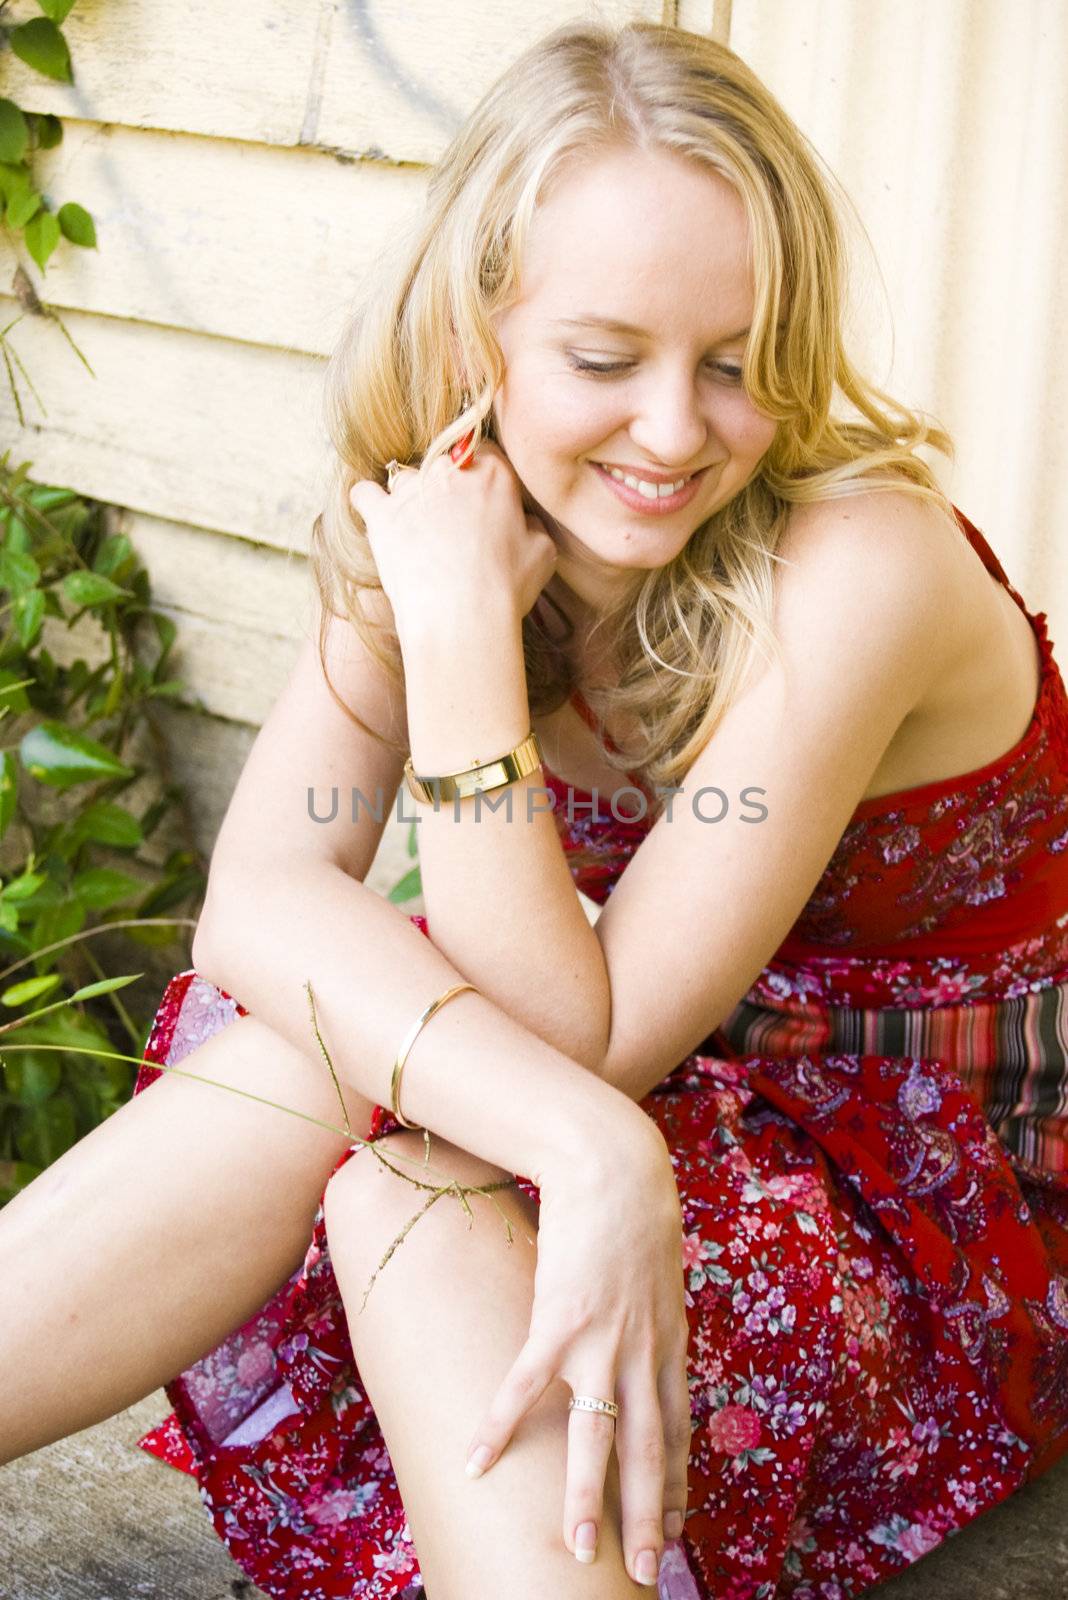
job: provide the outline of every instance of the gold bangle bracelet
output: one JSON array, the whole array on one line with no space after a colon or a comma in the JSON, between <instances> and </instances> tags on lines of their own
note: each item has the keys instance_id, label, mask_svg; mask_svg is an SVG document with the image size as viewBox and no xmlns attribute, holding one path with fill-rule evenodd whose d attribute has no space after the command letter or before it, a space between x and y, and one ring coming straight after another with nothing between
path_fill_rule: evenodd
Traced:
<instances>
[{"instance_id":1,"label":"gold bangle bracelet","mask_svg":"<svg viewBox=\"0 0 1068 1600\"><path fill-rule=\"evenodd\" d=\"M406 1119L400 1108L400 1091L404 1066L411 1048L421 1029L431 1016L451 998L466 989L479 992L472 983L464 982L451 988L430 1003L410 1029L402 1045L392 1069L391 1086L391 1106L394 1117L405 1128L416 1129L420 1126Z\"/></svg>"},{"instance_id":2,"label":"gold bangle bracelet","mask_svg":"<svg viewBox=\"0 0 1068 1600\"><path fill-rule=\"evenodd\" d=\"M436 776L416 775L410 755L404 764L404 775L409 791L415 799L423 803L435 803L435 789L437 793L437 803L469 797L478 792L487 793L533 773L541 762L541 752L537 734L532 728L526 738L512 750L499 757L484 762L474 757L470 766L457 772Z\"/></svg>"}]
</instances>

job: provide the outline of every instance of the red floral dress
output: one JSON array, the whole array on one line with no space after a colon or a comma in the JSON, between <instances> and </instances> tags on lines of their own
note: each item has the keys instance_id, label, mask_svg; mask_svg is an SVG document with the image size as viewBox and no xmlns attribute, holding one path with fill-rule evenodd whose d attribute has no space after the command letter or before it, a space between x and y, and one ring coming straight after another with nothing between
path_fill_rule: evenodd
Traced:
<instances>
[{"instance_id":1,"label":"red floral dress","mask_svg":"<svg viewBox=\"0 0 1068 1600\"><path fill-rule=\"evenodd\" d=\"M1041 613L1030 617L1043 657L1040 692L1028 730L1011 750L978 771L861 803L792 931L727 1021L642 1101L671 1149L683 1211L692 1426L689 1511L682 1539L666 1545L658 1583L661 1600L844 1600L892 1576L1057 1460L1068 1448L1068 702ZM174 1413L141 1445L195 1475L216 1531L249 1577L276 1600L419 1596L419 1564L387 1451L352 1355L320 1207L303 1267L246 1325L167 1386ZM188 970L169 981L156 1017L136 1091L245 1010L231 997ZM564 822L564 848L593 845L599 860L575 881L603 904L649 824L592 812L583 790L574 818ZM959 523L991 573L1024 605L980 533L962 516ZM563 811L566 787L546 772ZM375 1136L394 1125L380 1109Z\"/></svg>"}]
</instances>

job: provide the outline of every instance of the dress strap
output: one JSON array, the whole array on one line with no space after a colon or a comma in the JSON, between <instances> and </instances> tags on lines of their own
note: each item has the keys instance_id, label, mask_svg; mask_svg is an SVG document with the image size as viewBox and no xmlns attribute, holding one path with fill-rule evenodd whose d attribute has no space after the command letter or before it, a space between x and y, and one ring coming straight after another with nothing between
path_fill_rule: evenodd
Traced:
<instances>
[{"instance_id":1,"label":"dress strap","mask_svg":"<svg viewBox=\"0 0 1068 1600\"><path fill-rule=\"evenodd\" d=\"M580 691L576 687L571 696L571 702L587 724L594 731L603 738L607 748L615 750L615 746L602 732L599 722Z\"/></svg>"},{"instance_id":2,"label":"dress strap","mask_svg":"<svg viewBox=\"0 0 1068 1600\"><path fill-rule=\"evenodd\" d=\"M1022 601L1014 588L997 556L978 529L955 504L953 510L959 525L973 547L982 560L988 571L1012 593L1022 606Z\"/></svg>"},{"instance_id":3,"label":"dress strap","mask_svg":"<svg viewBox=\"0 0 1068 1600\"><path fill-rule=\"evenodd\" d=\"M580 692L576 687L570 697L570 702L610 752L617 753L619 748L604 731L596 716ZM624 774L648 796L652 793L632 771Z\"/></svg>"}]
</instances>

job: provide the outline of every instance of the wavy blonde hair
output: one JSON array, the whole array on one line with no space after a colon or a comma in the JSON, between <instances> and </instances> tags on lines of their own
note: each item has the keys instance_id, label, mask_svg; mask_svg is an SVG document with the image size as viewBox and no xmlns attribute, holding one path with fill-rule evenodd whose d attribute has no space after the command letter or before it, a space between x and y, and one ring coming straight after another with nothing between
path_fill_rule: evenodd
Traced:
<instances>
[{"instance_id":1,"label":"wavy blonde hair","mask_svg":"<svg viewBox=\"0 0 1068 1600\"><path fill-rule=\"evenodd\" d=\"M745 203L755 284L755 313L744 359L744 386L755 407L778 422L774 440L748 485L698 527L684 548L664 567L640 573L612 609L597 620L619 674L613 687L582 686L590 707L605 722L620 714L641 736L606 761L655 785L678 785L737 695L754 649L778 656L772 625L772 567L790 506L881 487L927 497L953 513L928 464L915 452L923 444L951 456L954 446L941 427L897 403L858 373L843 345L846 274L844 239L832 196L840 192L806 138L741 58L721 43L668 26L636 21L620 26L584 19L554 29L516 59L471 113L430 175L425 208L397 240L339 341L325 375L328 425L336 453L329 498L312 531L311 561L323 606L319 643L324 672L328 613L349 618L380 664L404 679L396 636L364 615L360 591L381 588L363 525L349 504L349 489L359 479L385 480L385 462L428 465L473 427L476 439L494 436L491 408L505 368L490 320L519 297L519 265L536 206L573 158L621 145L685 156L729 182ZM532 611L521 624L532 715L554 711L575 687L564 636L552 637Z\"/></svg>"}]
</instances>

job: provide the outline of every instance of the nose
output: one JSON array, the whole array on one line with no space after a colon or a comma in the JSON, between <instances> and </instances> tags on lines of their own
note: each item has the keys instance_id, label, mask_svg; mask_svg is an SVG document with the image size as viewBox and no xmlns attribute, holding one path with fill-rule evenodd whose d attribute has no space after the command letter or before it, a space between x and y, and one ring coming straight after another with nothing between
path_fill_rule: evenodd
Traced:
<instances>
[{"instance_id":1,"label":"nose","mask_svg":"<svg viewBox=\"0 0 1068 1600\"><path fill-rule=\"evenodd\" d=\"M663 369L635 390L637 404L629 428L630 435L649 466L658 466L666 470L687 468L702 460L707 452L710 422L707 412L707 399L691 371L676 369Z\"/></svg>"}]
</instances>

